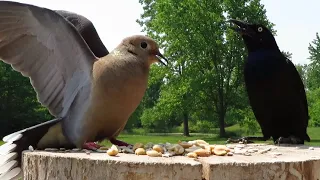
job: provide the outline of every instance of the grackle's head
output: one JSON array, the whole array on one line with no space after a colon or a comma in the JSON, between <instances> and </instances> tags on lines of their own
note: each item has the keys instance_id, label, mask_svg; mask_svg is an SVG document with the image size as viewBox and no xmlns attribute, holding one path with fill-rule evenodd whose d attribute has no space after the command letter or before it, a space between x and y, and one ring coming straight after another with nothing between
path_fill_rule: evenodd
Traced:
<instances>
[{"instance_id":1,"label":"grackle's head","mask_svg":"<svg viewBox=\"0 0 320 180\"><path fill-rule=\"evenodd\" d=\"M242 37L247 48L249 52L251 52L262 49L278 49L278 47L274 37L270 30L263 25L261 24L250 24L242 21L231 19L227 21L229 21L230 22L237 26L235 27L231 27L234 31L238 32Z\"/></svg>"}]
</instances>

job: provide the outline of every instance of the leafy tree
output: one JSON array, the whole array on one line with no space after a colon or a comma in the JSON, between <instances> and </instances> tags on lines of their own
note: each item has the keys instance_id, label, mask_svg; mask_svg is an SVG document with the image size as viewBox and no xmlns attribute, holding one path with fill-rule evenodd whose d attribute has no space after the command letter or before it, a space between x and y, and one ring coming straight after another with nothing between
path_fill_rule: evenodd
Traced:
<instances>
[{"instance_id":1,"label":"leafy tree","mask_svg":"<svg viewBox=\"0 0 320 180\"><path fill-rule=\"evenodd\" d=\"M0 119L1 123L0 132L0 136L3 136L7 134L30 126L51 119L52 117L48 112L46 108L42 107L40 103L37 101L36 94L31 85L29 78L24 77L19 73L13 70L11 66L0 61Z\"/></svg>"},{"instance_id":2,"label":"leafy tree","mask_svg":"<svg viewBox=\"0 0 320 180\"><path fill-rule=\"evenodd\" d=\"M307 82L307 73L306 75L308 66L307 64L296 64L295 66L306 88ZM292 61L292 53L283 51L282 52L286 58Z\"/></svg>"},{"instance_id":3,"label":"leafy tree","mask_svg":"<svg viewBox=\"0 0 320 180\"><path fill-rule=\"evenodd\" d=\"M320 115L320 66L320 38L318 33L316 33L316 36L314 40L310 43L308 48L310 56L309 55L310 64L302 66L303 73L302 74L303 79L304 77L305 84L307 88L307 94L309 108L310 120L309 126L315 126L317 127L320 126L320 119L319 121ZM300 70L299 66L297 67L298 71Z\"/></svg>"},{"instance_id":4,"label":"leafy tree","mask_svg":"<svg viewBox=\"0 0 320 180\"><path fill-rule=\"evenodd\" d=\"M309 107L309 111L310 119L309 125L315 127L319 127L320 125L320 88L318 88L311 91L308 91L307 95Z\"/></svg>"},{"instance_id":5,"label":"leafy tree","mask_svg":"<svg viewBox=\"0 0 320 180\"><path fill-rule=\"evenodd\" d=\"M302 80L306 90L307 90L307 73L308 65L306 64L301 65L303 64L296 64L295 66L297 70L298 71L300 76Z\"/></svg>"},{"instance_id":6,"label":"leafy tree","mask_svg":"<svg viewBox=\"0 0 320 180\"><path fill-rule=\"evenodd\" d=\"M158 101L161 107L168 106L162 110L158 108L154 108L153 113L148 112L149 114L167 114L161 111L173 112L179 117L183 117L186 126L191 113L199 109L205 109L205 112L215 112L214 116L218 121L221 136L225 136L225 117L228 110L237 103L235 100L240 95L237 93L243 86L243 60L245 56L245 51L242 39L227 27L226 20L228 18L246 19L251 22L261 22L270 27L274 26L266 18L265 11L259 0L205 0L201 1L191 0L164 0L160 1L150 0L142 0L138 1L143 5L144 12L138 21L148 35L156 39L164 49L171 62L166 78L166 83L161 89L161 95ZM167 118L158 115L157 119ZM187 135L188 128L183 132ZM157 103L156 107L160 107Z\"/></svg>"},{"instance_id":7,"label":"leafy tree","mask_svg":"<svg viewBox=\"0 0 320 180\"><path fill-rule=\"evenodd\" d=\"M141 127L141 117L145 109L147 109L153 107L157 101L160 95L160 90L162 83L163 73L158 73L162 71L164 71L160 69L155 71L155 67L152 70L151 68L148 84L148 88L142 100L138 107L130 117L126 125L125 130L130 131L133 129L131 128L137 127L135 128Z\"/></svg>"},{"instance_id":8,"label":"leafy tree","mask_svg":"<svg viewBox=\"0 0 320 180\"><path fill-rule=\"evenodd\" d=\"M310 62L309 66L308 64L307 79L307 88L311 90L316 89L320 87L320 38L318 33L316 33L316 38L310 43L308 48L309 50L310 58L309 56Z\"/></svg>"}]
</instances>

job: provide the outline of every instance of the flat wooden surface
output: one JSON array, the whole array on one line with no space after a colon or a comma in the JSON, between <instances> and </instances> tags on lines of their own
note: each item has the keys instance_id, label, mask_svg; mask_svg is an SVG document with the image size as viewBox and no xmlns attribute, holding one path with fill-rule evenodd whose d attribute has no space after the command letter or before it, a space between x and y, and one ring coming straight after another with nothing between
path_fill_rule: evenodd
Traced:
<instances>
[{"instance_id":1,"label":"flat wooden surface","mask_svg":"<svg viewBox=\"0 0 320 180\"><path fill-rule=\"evenodd\" d=\"M234 150L234 156L219 156L201 157L194 159L182 156L166 157L151 157L144 155L140 156L132 154L126 154L120 153L116 156L110 156L105 153L93 153L87 154L84 152L71 152L25 151L23 157L24 179L36 179L40 180L55 179L135 179L151 179L179 179L183 180L192 179L220 180L229 179L309 179L320 179L320 147L298 146L280 146L260 144L244 145L239 145L232 145Z\"/></svg>"}]
</instances>

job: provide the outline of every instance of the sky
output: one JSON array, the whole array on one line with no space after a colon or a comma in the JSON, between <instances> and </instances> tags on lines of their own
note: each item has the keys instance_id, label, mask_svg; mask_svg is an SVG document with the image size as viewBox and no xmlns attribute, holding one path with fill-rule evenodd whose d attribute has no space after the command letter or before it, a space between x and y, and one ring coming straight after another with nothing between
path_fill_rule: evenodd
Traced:
<instances>
[{"instance_id":1,"label":"sky","mask_svg":"<svg viewBox=\"0 0 320 180\"><path fill-rule=\"evenodd\" d=\"M94 0L84 1L74 0L56 1L34 0L14 0L14 1L31 4L56 10L65 10L74 12L83 15L92 21L98 33L106 47L110 51L116 47L121 41L125 37L137 34L146 34L140 31L143 30L137 22L136 24L136 19L139 19L143 9L138 0ZM310 0L306 1L296 0L261 0L261 3L264 4L267 11L267 16L270 21L276 25L275 28L277 32L276 40L280 49L292 53L292 60L295 64L299 63L304 64L309 62L308 58L309 56L308 48L309 44L316 36L316 32L320 32L320 20L317 18L320 17L320 13L319 9L320 5L320 0Z\"/></svg>"}]
</instances>

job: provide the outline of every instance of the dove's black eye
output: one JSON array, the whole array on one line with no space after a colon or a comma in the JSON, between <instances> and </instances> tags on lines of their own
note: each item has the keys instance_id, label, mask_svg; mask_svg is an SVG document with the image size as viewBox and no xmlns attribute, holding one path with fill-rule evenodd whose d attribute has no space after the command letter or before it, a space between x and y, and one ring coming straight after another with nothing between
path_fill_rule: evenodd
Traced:
<instances>
[{"instance_id":1,"label":"dove's black eye","mask_svg":"<svg viewBox=\"0 0 320 180\"><path fill-rule=\"evenodd\" d=\"M147 43L145 42L141 42L141 46L143 49L147 48Z\"/></svg>"}]
</instances>

